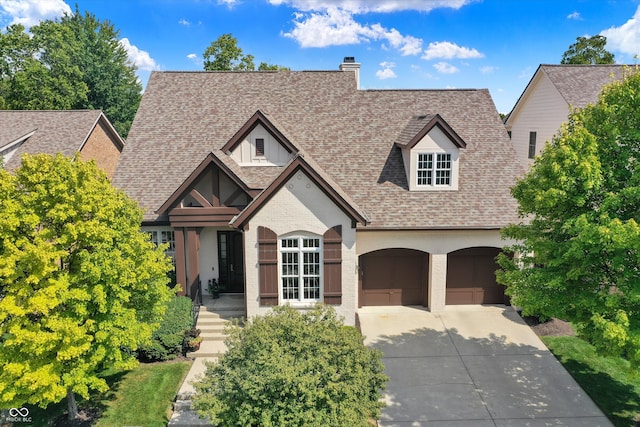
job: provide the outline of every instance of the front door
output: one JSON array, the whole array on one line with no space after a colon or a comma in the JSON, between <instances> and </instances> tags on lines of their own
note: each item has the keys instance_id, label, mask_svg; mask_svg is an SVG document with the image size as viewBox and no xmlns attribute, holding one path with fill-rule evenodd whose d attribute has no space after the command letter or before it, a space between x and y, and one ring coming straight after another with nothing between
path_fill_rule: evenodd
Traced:
<instances>
[{"instance_id":1,"label":"front door","mask_svg":"<svg viewBox=\"0 0 640 427\"><path fill-rule=\"evenodd\" d=\"M218 231L218 254L219 276L219 281L222 292L243 293L244 291L243 251L243 236L241 232L235 231Z\"/></svg>"}]
</instances>

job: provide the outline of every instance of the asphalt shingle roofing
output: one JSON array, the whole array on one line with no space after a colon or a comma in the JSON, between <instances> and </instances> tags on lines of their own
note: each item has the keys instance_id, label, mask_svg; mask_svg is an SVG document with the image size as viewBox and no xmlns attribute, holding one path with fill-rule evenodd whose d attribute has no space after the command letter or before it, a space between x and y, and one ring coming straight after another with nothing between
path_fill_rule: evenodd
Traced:
<instances>
[{"instance_id":1,"label":"asphalt shingle roofing","mask_svg":"<svg viewBox=\"0 0 640 427\"><path fill-rule=\"evenodd\" d=\"M142 204L147 222L158 219L156 211L172 194L210 152L226 157L220 150L259 109L272 123L321 168L366 214L371 221L367 228L497 228L517 220L515 201L508 191L522 171L488 90L358 90L352 72L330 71L286 72L153 72L121 157L113 182ZM395 144L413 117L439 114L468 145L460 151L459 191L409 192L400 149ZM266 188L282 168L272 167L273 174L259 168L236 165L233 170L251 187ZM229 157L224 164L234 161Z\"/></svg>"},{"instance_id":2,"label":"asphalt shingle roofing","mask_svg":"<svg viewBox=\"0 0 640 427\"><path fill-rule=\"evenodd\" d=\"M582 108L591 103L595 103L604 86L616 80L620 80L625 72L630 72L635 69L631 66L617 65L541 65L540 67L545 73L561 95L570 106Z\"/></svg>"},{"instance_id":3,"label":"asphalt shingle roofing","mask_svg":"<svg viewBox=\"0 0 640 427\"><path fill-rule=\"evenodd\" d=\"M40 153L53 154L61 153L66 156L73 156L82 146L90 134L102 114L101 110L72 110L50 111L5 111L0 111L0 149L34 132L17 150L6 164L7 169L12 170L19 166L23 154L36 154Z\"/></svg>"}]
</instances>

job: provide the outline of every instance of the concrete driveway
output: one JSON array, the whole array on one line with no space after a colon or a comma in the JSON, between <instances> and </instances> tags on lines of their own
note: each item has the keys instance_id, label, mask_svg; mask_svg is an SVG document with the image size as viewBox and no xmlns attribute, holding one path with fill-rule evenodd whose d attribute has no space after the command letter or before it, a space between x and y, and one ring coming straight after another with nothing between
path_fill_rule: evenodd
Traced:
<instances>
[{"instance_id":1,"label":"concrete driveway","mask_svg":"<svg viewBox=\"0 0 640 427\"><path fill-rule=\"evenodd\" d=\"M426 309L415 307L366 307L358 310L361 328L367 345L382 350L386 374L390 377L385 396L387 406L383 411L379 425L404 427L415 426L459 427L512 426L613 426L512 308L501 306L452 306L440 313L430 313Z\"/></svg>"}]
</instances>

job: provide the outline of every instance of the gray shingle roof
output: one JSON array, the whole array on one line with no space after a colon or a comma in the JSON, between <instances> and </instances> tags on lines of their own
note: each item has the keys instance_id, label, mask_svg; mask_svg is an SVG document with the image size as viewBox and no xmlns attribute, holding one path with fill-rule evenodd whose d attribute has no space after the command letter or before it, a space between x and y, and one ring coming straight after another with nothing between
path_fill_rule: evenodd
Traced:
<instances>
[{"instance_id":1,"label":"gray shingle roof","mask_svg":"<svg viewBox=\"0 0 640 427\"><path fill-rule=\"evenodd\" d=\"M2 110L0 114L0 148L25 136L34 131L36 132L24 142L6 164L7 169L12 170L20 165L22 155L26 153L31 154L36 154L40 153L53 154L61 153L66 156L73 156L82 146L90 134L102 113L100 110L92 110L30 111L10 111Z\"/></svg>"},{"instance_id":2,"label":"gray shingle roof","mask_svg":"<svg viewBox=\"0 0 640 427\"><path fill-rule=\"evenodd\" d=\"M595 103L603 87L607 84L615 80L620 80L623 76L625 69L630 70L632 66L616 65L541 65L540 68L548 76L550 80L568 104L574 107L582 108L591 103Z\"/></svg>"},{"instance_id":3,"label":"gray shingle roof","mask_svg":"<svg viewBox=\"0 0 640 427\"><path fill-rule=\"evenodd\" d=\"M501 227L516 220L516 203L508 191L522 171L488 90L378 90L358 91L352 72L153 72L122 154L113 182L139 201L146 213L146 220L156 219L155 212L209 153L223 146L257 110L265 111L278 127L334 180L368 216L373 228L488 228ZM468 145L460 154L459 191L409 192L400 150L395 143L414 116L431 116L438 113ZM273 175L248 167L241 167L238 176L264 188L274 179L280 168L273 168Z\"/></svg>"}]
</instances>

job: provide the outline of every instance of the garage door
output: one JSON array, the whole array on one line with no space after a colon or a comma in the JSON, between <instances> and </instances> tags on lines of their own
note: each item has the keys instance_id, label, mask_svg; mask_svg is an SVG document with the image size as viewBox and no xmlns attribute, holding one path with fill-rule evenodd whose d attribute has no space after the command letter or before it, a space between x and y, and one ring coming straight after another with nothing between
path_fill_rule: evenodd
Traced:
<instances>
[{"instance_id":1,"label":"garage door","mask_svg":"<svg viewBox=\"0 0 640 427\"><path fill-rule=\"evenodd\" d=\"M361 278L362 282L361 305L370 306L395 305L426 305L426 290L428 263L428 254L420 251L407 249L384 249L360 256Z\"/></svg>"},{"instance_id":2,"label":"garage door","mask_svg":"<svg viewBox=\"0 0 640 427\"><path fill-rule=\"evenodd\" d=\"M494 258L500 253L500 249L494 248L480 247L482 248L469 248L449 253L447 261L447 280L446 305L471 304L501 304L505 303L504 287L496 282L495 272L499 267Z\"/></svg>"}]
</instances>

